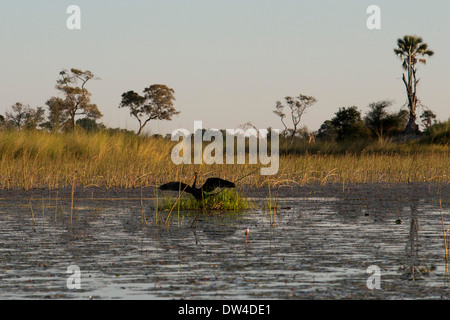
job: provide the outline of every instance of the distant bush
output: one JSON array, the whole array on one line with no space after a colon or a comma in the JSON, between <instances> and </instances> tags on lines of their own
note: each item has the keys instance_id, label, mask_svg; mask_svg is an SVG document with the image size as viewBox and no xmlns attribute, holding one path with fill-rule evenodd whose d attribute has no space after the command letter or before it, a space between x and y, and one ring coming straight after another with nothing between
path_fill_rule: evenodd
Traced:
<instances>
[{"instance_id":1,"label":"distant bush","mask_svg":"<svg viewBox=\"0 0 450 320\"><path fill-rule=\"evenodd\" d=\"M337 140L339 141L361 139L369 139L371 134L369 129L365 125L364 121L362 120L360 111L358 110L356 106L345 108L339 108L339 111L335 113L335 117L331 118L331 124L332 124L337 135Z\"/></svg>"},{"instance_id":2,"label":"distant bush","mask_svg":"<svg viewBox=\"0 0 450 320\"><path fill-rule=\"evenodd\" d=\"M76 125L78 128L82 128L87 132L97 132L101 130L105 130L106 128L106 126L102 123L97 123L95 119L87 118L81 118L83 119L79 119L76 121Z\"/></svg>"},{"instance_id":3,"label":"distant bush","mask_svg":"<svg viewBox=\"0 0 450 320\"><path fill-rule=\"evenodd\" d=\"M425 143L448 145L450 141L450 118L448 121L435 123L425 130L424 135L424 136L421 141Z\"/></svg>"}]
</instances>

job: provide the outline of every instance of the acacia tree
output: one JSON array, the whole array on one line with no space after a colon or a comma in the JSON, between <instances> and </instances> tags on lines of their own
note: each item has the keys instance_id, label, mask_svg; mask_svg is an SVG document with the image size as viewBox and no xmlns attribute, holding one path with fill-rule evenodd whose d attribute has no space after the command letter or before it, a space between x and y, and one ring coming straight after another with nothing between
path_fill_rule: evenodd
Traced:
<instances>
[{"instance_id":1,"label":"acacia tree","mask_svg":"<svg viewBox=\"0 0 450 320\"><path fill-rule=\"evenodd\" d=\"M293 127L292 129L288 129L288 127L285 123L284 120L287 116L284 110L286 106L279 101L276 102L276 108L273 112L280 117L282 123L285 128L284 132L285 136L289 131L291 132L290 141L292 143L296 134L298 133L298 126L301 120L302 115L303 115L307 108L311 107L315 103L317 102L316 98L300 94L299 96L294 98L289 96L285 97L286 103L289 109L291 119Z\"/></svg>"},{"instance_id":2,"label":"acacia tree","mask_svg":"<svg viewBox=\"0 0 450 320\"><path fill-rule=\"evenodd\" d=\"M148 122L155 119L162 120L171 120L173 116L181 113L175 109L173 105L173 101L176 100L174 96L174 91L173 89L161 84L154 84L144 89L144 95L141 95L133 91L129 91L122 94L122 100L118 108L122 108L126 107L130 109L130 114L138 120L139 125L139 129L137 133L139 135Z\"/></svg>"},{"instance_id":3,"label":"acacia tree","mask_svg":"<svg viewBox=\"0 0 450 320\"><path fill-rule=\"evenodd\" d=\"M422 38L415 35L414 36L406 35L402 39L398 39L397 42L398 48L394 48L394 52L402 61L402 66L405 71L407 71L407 75L403 74L402 80L406 88L408 98L409 120L405 130L406 134L418 133L419 128L416 122L417 117L416 113L416 109L418 101L417 94L417 85L421 79L417 77L417 63L421 63L426 64L426 59L422 58L426 56L432 57L434 53L433 51L428 49L428 44L424 43Z\"/></svg>"},{"instance_id":4,"label":"acacia tree","mask_svg":"<svg viewBox=\"0 0 450 320\"><path fill-rule=\"evenodd\" d=\"M74 118L78 115L84 115L88 118L93 119L98 119L103 117L96 104L91 103L91 94L85 87L88 81L97 79L90 70L83 71L73 68L69 71L63 69L60 73L61 78L57 80L56 88L64 94L65 98L66 111L69 119L68 122L70 128L74 130L76 123Z\"/></svg>"}]
</instances>

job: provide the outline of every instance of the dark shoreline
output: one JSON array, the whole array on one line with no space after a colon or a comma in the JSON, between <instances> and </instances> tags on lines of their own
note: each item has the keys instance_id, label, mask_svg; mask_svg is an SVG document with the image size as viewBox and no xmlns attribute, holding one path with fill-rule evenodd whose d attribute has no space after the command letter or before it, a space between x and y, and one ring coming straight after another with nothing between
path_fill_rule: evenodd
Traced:
<instances>
[{"instance_id":1,"label":"dark shoreline","mask_svg":"<svg viewBox=\"0 0 450 320\"><path fill-rule=\"evenodd\" d=\"M435 198L437 202L440 197L443 202L450 200L450 182L436 183L437 182L423 183L398 183L394 184L382 183L356 184L327 184L323 185L317 184L313 184L275 187L270 189L272 198L309 197L334 197L350 199L371 198L375 197L380 198L394 199L404 198L404 200L422 198ZM130 189L120 188L111 188L111 189L92 187L77 187L74 191L74 199L99 200L132 200L141 198L141 191L143 199L155 198L156 192L156 187L147 187ZM51 198L55 198L64 199L71 198L72 192L72 187L51 190L46 188L27 190L19 189L11 190L0 189L0 200L33 200ZM244 187L238 188L246 197L265 198L269 197L269 187L258 188ZM163 198L167 193L158 190L158 197Z\"/></svg>"}]
</instances>

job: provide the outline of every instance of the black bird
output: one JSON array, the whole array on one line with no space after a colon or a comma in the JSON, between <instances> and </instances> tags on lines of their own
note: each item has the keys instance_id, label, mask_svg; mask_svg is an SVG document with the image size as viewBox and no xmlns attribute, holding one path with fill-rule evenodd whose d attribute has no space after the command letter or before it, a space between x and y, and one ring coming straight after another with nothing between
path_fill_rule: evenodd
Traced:
<instances>
[{"instance_id":1,"label":"black bird","mask_svg":"<svg viewBox=\"0 0 450 320\"><path fill-rule=\"evenodd\" d=\"M235 183L223 179L212 177L214 178L208 178L203 185L199 188L196 187L197 173L195 173L195 178L192 187L182 182L177 181L173 182L169 182L160 186L159 189L164 190L179 191L183 191L189 193L193 195L195 199L200 200L204 199L209 193L217 188L235 188Z\"/></svg>"}]
</instances>

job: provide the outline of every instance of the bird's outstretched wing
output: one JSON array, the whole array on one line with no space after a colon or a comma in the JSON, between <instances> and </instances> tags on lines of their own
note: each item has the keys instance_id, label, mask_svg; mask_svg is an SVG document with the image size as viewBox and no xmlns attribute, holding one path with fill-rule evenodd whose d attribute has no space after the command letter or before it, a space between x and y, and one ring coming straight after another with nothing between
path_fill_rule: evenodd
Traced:
<instances>
[{"instance_id":1,"label":"bird's outstretched wing","mask_svg":"<svg viewBox=\"0 0 450 320\"><path fill-rule=\"evenodd\" d=\"M182 193L183 189L185 192L191 193L192 189L190 186L182 182L177 182L171 182L164 184L159 187L160 190L166 190L177 191L181 191Z\"/></svg>"},{"instance_id":2,"label":"bird's outstretched wing","mask_svg":"<svg viewBox=\"0 0 450 320\"><path fill-rule=\"evenodd\" d=\"M235 184L234 183L223 179L217 178L208 178L201 188L203 191L204 192L210 192L217 188L235 188Z\"/></svg>"}]
</instances>

